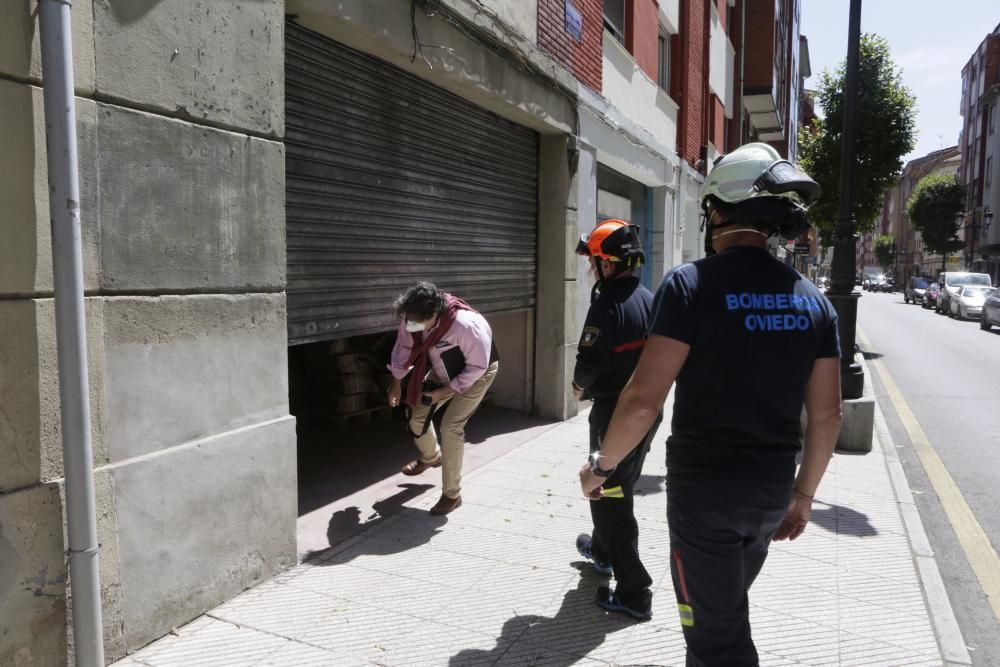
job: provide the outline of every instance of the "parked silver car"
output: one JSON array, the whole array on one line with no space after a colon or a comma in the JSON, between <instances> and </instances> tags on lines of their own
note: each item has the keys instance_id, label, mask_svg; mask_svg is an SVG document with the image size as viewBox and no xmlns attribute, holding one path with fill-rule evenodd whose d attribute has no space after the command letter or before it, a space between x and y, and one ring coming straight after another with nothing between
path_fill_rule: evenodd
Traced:
<instances>
[{"instance_id":1,"label":"parked silver car","mask_svg":"<svg viewBox=\"0 0 1000 667\"><path fill-rule=\"evenodd\" d=\"M923 304L925 292L931 282L928 278L916 276L908 278L904 292L904 303L919 303Z\"/></svg>"},{"instance_id":2,"label":"parked silver car","mask_svg":"<svg viewBox=\"0 0 1000 667\"><path fill-rule=\"evenodd\" d=\"M1000 289L994 289L990 295L985 300L980 319L980 328L989 331L993 325L1000 326Z\"/></svg>"},{"instance_id":3,"label":"parked silver car","mask_svg":"<svg viewBox=\"0 0 1000 667\"><path fill-rule=\"evenodd\" d=\"M967 285L958 287L948 302L949 316L963 319L980 317L987 297L993 293L993 287Z\"/></svg>"}]
</instances>

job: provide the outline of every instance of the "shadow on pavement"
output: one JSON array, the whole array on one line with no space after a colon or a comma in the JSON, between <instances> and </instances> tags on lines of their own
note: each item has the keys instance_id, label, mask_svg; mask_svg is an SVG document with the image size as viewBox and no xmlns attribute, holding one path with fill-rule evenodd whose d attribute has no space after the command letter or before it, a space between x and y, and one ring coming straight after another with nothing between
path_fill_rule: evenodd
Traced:
<instances>
[{"instance_id":1,"label":"shadow on pavement","mask_svg":"<svg viewBox=\"0 0 1000 667\"><path fill-rule=\"evenodd\" d=\"M298 426L299 516L301 516L398 473L402 466L414 457L415 449L403 423L395 420L388 422L373 424L358 429L339 431L326 422L318 420Z\"/></svg>"},{"instance_id":2,"label":"shadow on pavement","mask_svg":"<svg viewBox=\"0 0 1000 667\"><path fill-rule=\"evenodd\" d=\"M350 430L337 430L328 422L313 420L298 426L299 516L326 506L398 473L401 467L414 458L417 452L404 422L398 418L388 422L376 423ZM531 437L535 429L556 423L509 409L484 406L470 420L466 428L467 456L474 455L476 446L490 440L522 441Z\"/></svg>"},{"instance_id":3,"label":"shadow on pavement","mask_svg":"<svg viewBox=\"0 0 1000 667\"><path fill-rule=\"evenodd\" d=\"M847 507L825 503L817 500L814 504L826 506L821 508L814 508L811 515L811 522L824 529L837 534L844 534L859 537L869 537L878 535L878 531L870 522L867 515Z\"/></svg>"},{"instance_id":4,"label":"shadow on pavement","mask_svg":"<svg viewBox=\"0 0 1000 667\"><path fill-rule=\"evenodd\" d=\"M634 487L635 495L653 495L665 492L665 477L661 475L649 475L643 474L638 479Z\"/></svg>"},{"instance_id":5,"label":"shadow on pavement","mask_svg":"<svg viewBox=\"0 0 1000 667\"><path fill-rule=\"evenodd\" d=\"M360 508L353 506L334 512L330 520L327 535L331 548L308 552L303 560L317 560L316 565L332 564L324 559L341 543L365 530L369 530L401 512L405 503L418 497L434 486L429 484L417 484L407 483L399 485L402 490L390 497L372 504L372 513L363 518ZM333 560L339 565L359 555L386 555L398 553L426 544L447 521L447 517L426 515L410 521L406 531L395 531L391 537L365 540L357 544L362 547L349 558L340 557Z\"/></svg>"},{"instance_id":6,"label":"shadow on pavement","mask_svg":"<svg viewBox=\"0 0 1000 667\"><path fill-rule=\"evenodd\" d=\"M336 512L332 515L327 532L328 539L331 545L336 545L357 534L363 529L368 529L399 513L407 502L416 498L435 485L429 484L417 484L407 483L399 485L402 490L396 494L373 504L371 513L362 521L360 508L353 506Z\"/></svg>"},{"instance_id":7,"label":"shadow on pavement","mask_svg":"<svg viewBox=\"0 0 1000 667\"><path fill-rule=\"evenodd\" d=\"M575 664L605 641L608 634L622 630L637 622L626 617L605 612L596 605L596 590L599 585L605 585L605 580L582 573L576 588L566 592L561 605L555 616L549 617L531 614L513 617L506 621L496 645L492 650L465 649L450 658L448 667L463 667L469 665L488 665L499 664L526 665L543 664L547 667L568 667ZM573 564L580 569L590 570L589 564Z\"/></svg>"}]
</instances>

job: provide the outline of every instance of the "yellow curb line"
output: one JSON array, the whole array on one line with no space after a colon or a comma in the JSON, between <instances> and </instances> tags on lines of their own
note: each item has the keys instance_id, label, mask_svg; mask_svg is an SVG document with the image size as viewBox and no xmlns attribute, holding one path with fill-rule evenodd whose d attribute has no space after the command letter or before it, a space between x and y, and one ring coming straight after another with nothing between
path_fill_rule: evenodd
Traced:
<instances>
[{"instance_id":1,"label":"yellow curb line","mask_svg":"<svg viewBox=\"0 0 1000 667\"><path fill-rule=\"evenodd\" d=\"M870 359L867 363L877 371L929 479L955 532L964 553L988 599L995 616L1000 621L1000 558L975 516L958 486L929 440L892 377L880 359ZM870 341L858 326L857 334L865 348L870 351L874 349Z\"/></svg>"}]
</instances>

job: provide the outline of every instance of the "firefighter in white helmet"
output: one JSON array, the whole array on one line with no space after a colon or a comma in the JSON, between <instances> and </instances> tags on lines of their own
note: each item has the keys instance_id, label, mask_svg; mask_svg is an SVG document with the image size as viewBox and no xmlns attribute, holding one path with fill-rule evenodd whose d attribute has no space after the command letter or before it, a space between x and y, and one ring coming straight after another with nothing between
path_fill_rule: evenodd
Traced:
<instances>
[{"instance_id":1,"label":"firefighter in white helmet","mask_svg":"<svg viewBox=\"0 0 1000 667\"><path fill-rule=\"evenodd\" d=\"M751 638L747 592L764 563L771 540L798 538L808 522L813 499L835 445L841 422L840 354L835 310L814 284L769 254L766 241L774 234L793 239L808 228L806 210L821 194L818 185L769 146L753 142L719 159L701 191L709 257L673 269L665 276L657 292L648 338L635 372L623 392L597 455L580 473L581 489L590 499L600 492L601 480L590 468L610 469L640 443L659 412L675 379L677 384L668 449L667 511L671 542L671 568L681 624L688 646L687 665L758 665L757 654ZM808 415L802 464L796 473L803 405Z\"/></svg>"}]
</instances>

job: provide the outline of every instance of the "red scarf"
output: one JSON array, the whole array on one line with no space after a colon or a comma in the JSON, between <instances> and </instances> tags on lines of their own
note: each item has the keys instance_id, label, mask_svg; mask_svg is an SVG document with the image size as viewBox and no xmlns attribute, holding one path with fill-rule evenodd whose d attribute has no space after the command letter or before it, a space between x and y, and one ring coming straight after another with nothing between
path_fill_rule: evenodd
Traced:
<instances>
[{"instance_id":1,"label":"red scarf","mask_svg":"<svg viewBox=\"0 0 1000 667\"><path fill-rule=\"evenodd\" d=\"M406 365L412 368L405 398L405 402L412 407L420 404L423 382L428 371L429 359L429 353L451 328L459 310L466 310L476 312L471 306L461 299L448 293L443 293L445 304L444 310L439 316L434 330L427 335L423 332L411 333L413 344L409 358Z\"/></svg>"}]
</instances>

